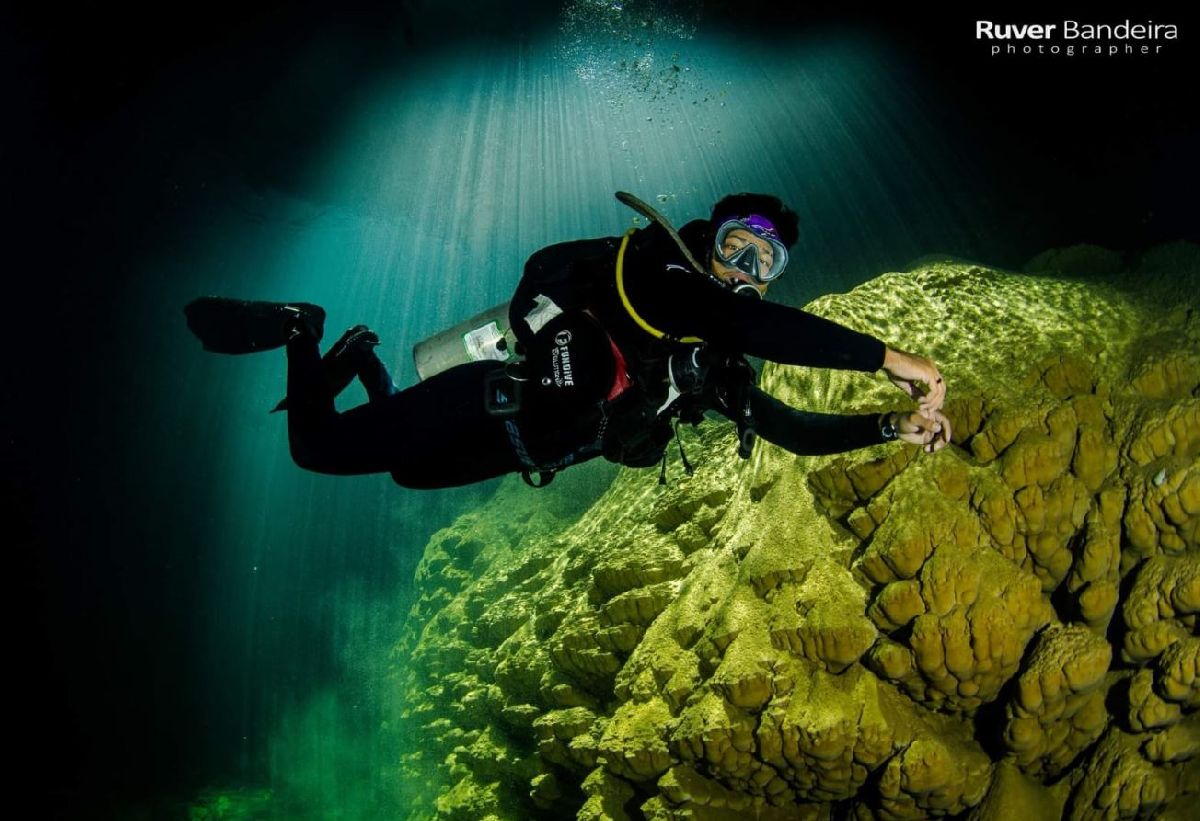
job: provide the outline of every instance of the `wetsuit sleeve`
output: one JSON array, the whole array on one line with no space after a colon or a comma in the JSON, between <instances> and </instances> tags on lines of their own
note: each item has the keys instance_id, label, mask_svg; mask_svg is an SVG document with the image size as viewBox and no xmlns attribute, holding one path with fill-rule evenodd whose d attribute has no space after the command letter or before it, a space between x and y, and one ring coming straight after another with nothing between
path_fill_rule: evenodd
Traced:
<instances>
[{"instance_id":1,"label":"wetsuit sleeve","mask_svg":"<svg viewBox=\"0 0 1200 821\"><path fill-rule=\"evenodd\" d=\"M797 308L734 293L712 280L680 267L674 267L630 278L631 302L650 323L677 337L695 336L722 348L784 364L873 372L882 367L886 346L881 340Z\"/></svg>"},{"instance_id":2,"label":"wetsuit sleeve","mask_svg":"<svg viewBox=\"0 0 1200 821\"><path fill-rule=\"evenodd\" d=\"M750 407L754 417L756 433L764 439L793 453L800 455L825 455L845 452L884 442L879 427L879 414L853 415L832 415L801 411L793 408L755 387L749 387Z\"/></svg>"},{"instance_id":3,"label":"wetsuit sleeve","mask_svg":"<svg viewBox=\"0 0 1200 821\"><path fill-rule=\"evenodd\" d=\"M848 328L830 320L789 306L729 293L727 302L730 306L728 328L722 328L719 320L709 331L714 340L727 336L734 349L779 363L870 372L878 371L883 364L886 347L883 342L869 335Z\"/></svg>"}]
</instances>

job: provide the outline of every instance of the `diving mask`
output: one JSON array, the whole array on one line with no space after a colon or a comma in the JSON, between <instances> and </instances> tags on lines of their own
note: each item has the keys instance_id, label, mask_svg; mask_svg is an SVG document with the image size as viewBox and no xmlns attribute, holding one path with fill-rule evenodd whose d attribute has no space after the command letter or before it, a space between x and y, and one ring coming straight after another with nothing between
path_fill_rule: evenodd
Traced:
<instances>
[{"instance_id":1,"label":"diving mask","mask_svg":"<svg viewBox=\"0 0 1200 821\"><path fill-rule=\"evenodd\" d=\"M759 215L753 214L741 219L730 219L721 224L716 233L715 242L715 255L725 264L741 271L760 283L768 283L781 275L786 267L788 256L786 247L780 240L772 221ZM741 229L768 243L772 252L769 262L763 259L763 249L742 236L729 236L736 229ZM727 244L732 248L727 252L725 248Z\"/></svg>"}]
</instances>

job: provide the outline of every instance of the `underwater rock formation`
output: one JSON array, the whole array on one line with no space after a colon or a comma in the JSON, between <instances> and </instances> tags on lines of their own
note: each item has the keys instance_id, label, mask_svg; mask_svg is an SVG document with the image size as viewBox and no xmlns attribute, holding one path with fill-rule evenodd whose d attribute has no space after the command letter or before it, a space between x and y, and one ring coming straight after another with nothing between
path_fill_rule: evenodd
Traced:
<instances>
[{"instance_id":1,"label":"underwater rock formation","mask_svg":"<svg viewBox=\"0 0 1200 821\"><path fill-rule=\"evenodd\" d=\"M977 819L1193 817L1200 769L1200 248L1179 243L1153 249L1123 273L1119 255L1086 246L1040 255L1022 275L951 260L930 261L814 303L808 309L937 359L948 382L953 445L933 456L894 443L831 457L797 457L761 441L748 461L737 460L730 427L710 421L683 436L697 471L659 486L654 471L623 470L587 512L572 521L539 516L539 494L513 482L488 506L435 536L417 573L420 597L396 653L396 677L415 747L400 763L406 783L429 785L413 818L900 819L962 815ZM766 365L760 384L794 406L825 412L869 412L905 406L881 376Z\"/></svg>"}]
</instances>

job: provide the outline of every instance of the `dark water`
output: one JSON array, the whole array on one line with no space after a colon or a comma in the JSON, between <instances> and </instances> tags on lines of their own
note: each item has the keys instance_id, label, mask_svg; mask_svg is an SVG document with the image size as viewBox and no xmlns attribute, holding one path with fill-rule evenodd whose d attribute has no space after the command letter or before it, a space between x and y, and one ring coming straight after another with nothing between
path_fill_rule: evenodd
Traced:
<instances>
[{"instance_id":1,"label":"dark water","mask_svg":"<svg viewBox=\"0 0 1200 821\"><path fill-rule=\"evenodd\" d=\"M1184 35L1158 58L995 59L972 39L969 13L855 20L832 12L791 13L756 3L566 3L514 12L500 6L407 3L330 12L302 6L217 4L182 20L164 11L93 9L54 19L13 18L2 28L12 111L4 140L12 256L7 272L8 379L4 415L4 517L17 592L10 666L20 670L22 740L39 781L50 780L66 814L104 813L221 784L270 785L321 801L365 807L397 787L384 777L392 750L378 733L386 652L408 607L411 575L428 535L489 496L496 484L427 494L400 489L384 477L330 478L300 472L287 457L284 419L265 413L283 392L283 353L235 359L203 355L184 329L179 308L197 293L317 301L329 310L331 332L363 320L379 330L399 383L412 383L411 343L509 296L526 255L547 242L621 232L631 217L610 195L617 187L641 194L678 222L704 215L714 199L731 190L772 190L793 204L803 219L795 265L771 296L796 305L935 252L1016 268L1043 248L1089 241L1132 254L1156 242L1196 236L1197 116L1186 79L1198 68L1193 29L1177 17Z\"/></svg>"}]
</instances>

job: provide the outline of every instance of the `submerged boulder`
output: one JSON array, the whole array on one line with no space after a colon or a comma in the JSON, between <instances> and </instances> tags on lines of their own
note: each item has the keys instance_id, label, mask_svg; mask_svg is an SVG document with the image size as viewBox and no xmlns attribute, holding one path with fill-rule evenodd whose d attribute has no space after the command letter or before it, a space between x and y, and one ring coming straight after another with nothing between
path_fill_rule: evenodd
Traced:
<instances>
[{"instance_id":1,"label":"submerged boulder","mask_svg":"<svg viewBox=\"0 0 1200 821\"><path fill-rule=\"evenodd\" d=\"M972 817L1119 818L1156 813L1185 817L1200 786L1200 280L1200 248L1179 242L1152 250L1123 272L1119 255L1086 247L1042 255L1020 275L953 260L931 260L813 303L808 309L937 360L947 381L954 443L936 455L895 443L830 457L798 457L761 441L748 461L738 460L730 427L710 421L682 437L697 472L659 486L652 471L622 470L584 514L570 519L537 515L542 495L514 483L503 486L496 501L434 537L418 575L419 599L396 651L396 678L415 745L400 763L406 781L429 786L413 817L735 819L858 818ZM883 377L767 364L760 384L795 407L824 412L872 413L906 406Z\"/></svg>"}]
</instances>

